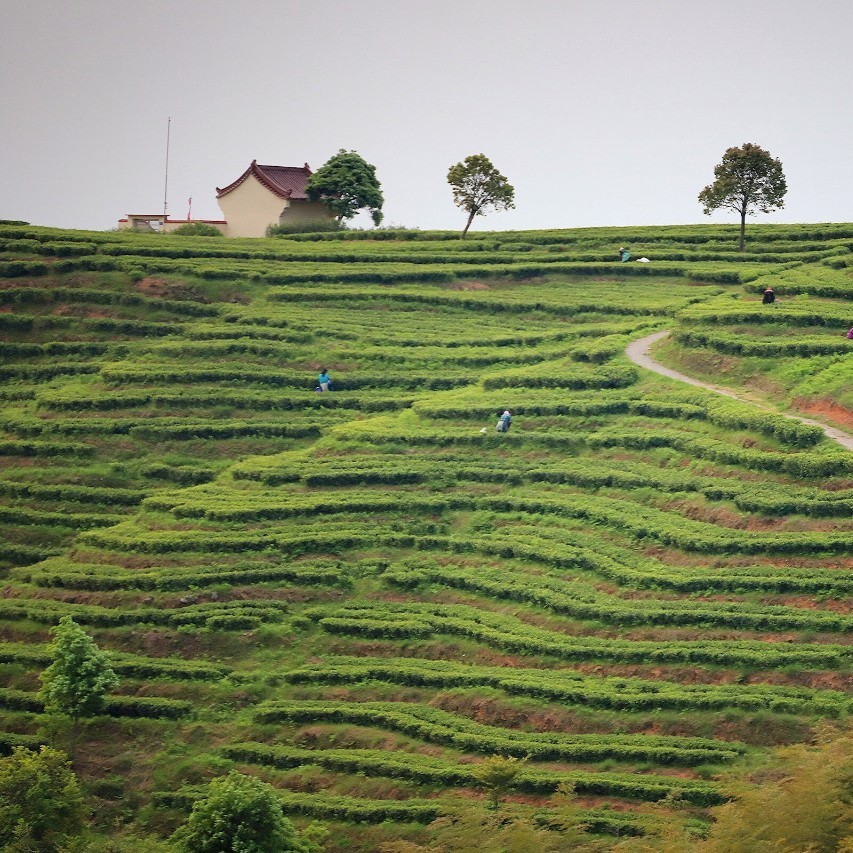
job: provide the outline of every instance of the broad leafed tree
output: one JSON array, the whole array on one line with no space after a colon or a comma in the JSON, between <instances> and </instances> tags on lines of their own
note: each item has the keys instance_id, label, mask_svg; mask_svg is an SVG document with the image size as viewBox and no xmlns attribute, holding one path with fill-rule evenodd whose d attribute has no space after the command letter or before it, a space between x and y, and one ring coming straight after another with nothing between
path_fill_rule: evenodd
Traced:
<instances>
[{"instance_id":1,"label":"broad leafed tree","mask_svg":"<svg viewBox=\"0 0 853 853\"><path fill-rule=\"evenodd\" d=\"M484 214L490 210L502 210L514 208L514 196L515 190L484 154L476 154L468 157L463 161L452 166L448 172L447 178L452 190L454 203L469 215L461 236L464 238L475 216Z\"/></svg>"},{"instance_id":2,"label":"broad leafed tree","mask_svg":"<svg viewBox=\"0 0 853 853\"><path fill-rule=\"evenodd\" d=\"M370 214L375 226L379 225L383 217L382 210L384 200L374 166L366 162L357 152L342 149L309 177L306 192L311 201L323 201L341 223L353 217L361 210L366 209Z\"/></svg>"},{"instance_id":3,"label":"broad leafed tree","mask_svg":"<svg viewBox=\"0 0 853 853\"><path fill-rule=\"evenodd\" d=\"M712 211L722 208L734 211L740 215L740 236L739 249L743 252L745 241L745 218L758 212L767 213L784 207L784 197L787 191L787 185L780 160L772 157L768 151L753 143L746 143L742 146L729 148L724 154L722 160L714 169L715 181L701 191L698 197L705 214L710 215Z\"/></svg>"}]
</instances>

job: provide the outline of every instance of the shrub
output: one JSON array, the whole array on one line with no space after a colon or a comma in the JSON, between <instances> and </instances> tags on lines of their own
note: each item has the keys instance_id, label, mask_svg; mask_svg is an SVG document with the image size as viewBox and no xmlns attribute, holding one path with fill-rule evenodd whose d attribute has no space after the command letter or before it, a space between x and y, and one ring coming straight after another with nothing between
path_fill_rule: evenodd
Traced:
<instances>
[{"instance_id":1,"label":"shrub","mask_svg":"<svg viewBox=\"0 0 853 853\"><path fill-rule=\"evenodd\" d=\"M87 810L78 782L64 754L56 750L43 746L37 753L17 746L10 757L0 759L0 845L6 851L50 851L58 849L81 832L84 827Z\"/></svg>"},{"instance_id":2,"label":"shrub","mask_svg":"<svg viewBox=\"0 0 853 853\"><path fill-rule=\"evenodd\" d=\"M51 650L53 662L42 674L43 688L41 692L46 708L67 715L73 720L98 713L105 707L105 693L117 686L118 680L105 653L98 649L93 640L69 616L65 616L51 632L54 640Z\"/></svg>"},{"instance_id":3,"label":"shrub","mask_svg":"<svg viewBox=\"0 0 853 853\"><path fill-rule=\"evenodd\" d=\"M214 237L221 237L222 233L215 227L203 222L191 222L180 226L171 233L176 236L191 236Z\"/></svg>"},{"instance_id":4,"label":"shrub","mask_svg":"<svg viewBox=\"0 0 853 853\"><path fill-rule=\"evenodd\" d=\"M321 221L293 222L285 223L278 225L269 225L266 230L266 237L287 236L293 234L307 235L316 234L323 234L331 232L341 232L347 230L344 224L335 220L323 220Z\"/></svg>"},{"instance_id":5,"label":"shrub","mask_svg":"<svg viewBox=\"0 0 853 853\"><path fill-rule=\"evenodd\" d=\"M206 796L195 803L186 824L171 837L186 853L229 853L234 850L243 853L308 853L309 848L301 842L291 822L285 817L276 793L271 786L256 779L234 772L209 783Z\"/></svg>"}]
</instances>

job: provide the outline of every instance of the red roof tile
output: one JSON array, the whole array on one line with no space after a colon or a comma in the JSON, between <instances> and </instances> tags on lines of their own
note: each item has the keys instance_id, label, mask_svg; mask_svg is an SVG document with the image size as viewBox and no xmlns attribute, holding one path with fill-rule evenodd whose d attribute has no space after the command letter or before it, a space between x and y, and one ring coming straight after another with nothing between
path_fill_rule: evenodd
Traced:
<instances>
[{"instance_id":1,"label":"red roof tile","mask_svg":"<svg viewBox=\"0 0 853 853\"><path fill-rule=\"evenodd\" d=\"M217 199L235 189L252 175L264 186L281 198L307 199L306 188L308 179L312 173L307 163L302 167L294 167L267 165L259 165L254 159L248 169L234 182L223 188L216 187Z\"/></svg>"}]
</instances>

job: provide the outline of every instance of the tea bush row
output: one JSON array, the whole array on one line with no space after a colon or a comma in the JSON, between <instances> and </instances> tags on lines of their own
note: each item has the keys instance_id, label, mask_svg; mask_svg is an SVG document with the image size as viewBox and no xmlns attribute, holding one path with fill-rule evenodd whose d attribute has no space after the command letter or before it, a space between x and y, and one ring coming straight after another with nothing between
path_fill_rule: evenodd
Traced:
<instances>
[{"instance_id":1,"label":"tea bush row","mask_svg":"<svg viewBox=\"0 0 853 853\"><path fill-rule=\"evenodd\" d=\"M17 332L27 332L60 329L78 329L85 332L101 333L145 337L181 335L185 327L173 322L159 322L130 319L100 318L83 318L48 315L27 315L16 313L0 313L0 331Z\"/></svg>"},{"instance_id":2,"label":"tea bush row","mask_svg":"<svg viewBox=\"0 0 853 853\"><path fill-rule=\"evenodd\" d=\"M776 323L794 326L834 326L838 328L849 327L849 310L846 306L832 303L800 303L789 301L771 305L764 305L752 302L732 303L730 299L720 299L719 301L694 304L678 310L675 315L679 321L690 323L708 323L726 325Z\"/></svg>"},{"instance_id":3,"label":"tea bush row","mask_svg":"<svg viewBox=\"0 0 853 853\"><path fill-rule=\"evenodd\" d=\"M0 343L0 355L11 358L19 357L64 356L98 356L108 354L114 358L125 357L128 353L127 345L103 343L88 341L52 341L45 343L22 343L4 342Z\"/></svg>"},{"instance_id":4,"label":"tea bush row","mask_svg":"<svg viewBox=\"0 0 853 853\"><path fill-rule=\"evenodd\" d=\"M276 601L237 601L213 602L171 609L161 607L147 606L128 608L113 608L96 605L75 605L64 602L41 599L7 599L0 603L0 619L15 620L26 620L44 624L56 624L64 615L72 615L80 624L98 627L110 627L141 624L203 627L220 630L250 630L264 623L282 622L285 605Z\"/></svg>"},{"instance_id":5,"label":"tea bush row","mask_svg":"<svg viewBox=\"0 0 853 853\"><path fill-rule=\"evenodd\" d=\"M542 733L489 726L427 705L405 702L274 701L257 708L255 718L260 722L316 723L321 722L346 723L380 728L464 751L532 758L537 760L593 762L611 759L622 761L649 761L664 765L689 766L706 762L731 761L745 751L744 745L717 740L660 736Z\"/></svg>"},{"instance_id":6,"label":"tea bush row","mask_svg":"<svg viewBox=\"0 0 853 853\"><path fill-rule=\"evenodd\" d=\"M226 747L223 751L226 757L239 761L284 769L312 765L347 773L408 779L419 784L457 786L478 786L476 765L452 763L420 755L373 750L310 750L287 746L267 746L259 744L243 743ZM554 793L562 783L572 784L578 794L656 801L675 796L690 804L707 806L721 803L726 799L717 785L705 782L689 782L678 777L571 771L538 771L524 770L513 780L512 787L521 791L542 794Z\"/></svg>"},{"instance_id":7,"label":"tea bush row","mask_svg":"<svg viewBox=\"0 0 853 853\"><path fill-rule=\"evenodd\" d=\"M778 339L765 339L757 340L748 338L741 334L688 330L675 332L674 339L680 344L690 347L708 347L720 352L731 354L768 357L789 356L805 356L841 353L849 351L849 343L840 335L838 340L817 340L813 337L786 337Z\"/></svg>"},{"instance_id":8,"label":"tea bush row","mask_svg":"<svg viewBox=\"0 0 853 853\"><path fill-rule=\"evenodd\" d=\"M511 538L492 532L488 537L420 535L393 531L375 519L369 525L348 521L338 524L328 517L315 527L304 523L300 534L185 531L160 531L156 534L118 529L87 531L79 534L80 543L117 551L162 554L195 552L199 554L268 551L291 555L345 552L350 549L378 545L393 548L472 553L534 561L560 569L582 569L627 586L683 592L717 591L742 592L757 590L780 593L793 592L846 595L853 591L853 581L838 571L768 566L729 567L725 569L684 569L647 559L625 562L630 553L618 549L616 554L601 553L601 544L596 539L595 549L583 544L584 537L574 531L568 542L555 540L553 523L544 530L532 516L529 529L515 525Z\"/></svg>"},{"instance_id":9,"label":"tea bush row","mask_svg":"<svg viewBox=\"0 0 853 853\"><path fill-rule=\"evenodd\" d=\"M411 396L389 397L378 397L342 392L323 394L285 395L272 391L223 387L208 389L203 388L171 391L114 389L108 393L43 391L36 394L36 408L49 411L107 411L156 406L164 409L225 407L243 410L312 410L335 409L369 411L395 411L407 407L412 401ZM123 432L135 426L143 425L139 419L123 419L113 422L115 426L108 431ZM46 422L39 427L39 431L64 431L63 422ZM98 429L98 421L91 420L80 424L90 423L93 430ZM26 423L38 426L37 420Z\"/></svg>"},{"instance_id":10,"label":"tea bush row","mask_svg":"<svg viewBox=\"0 0 853 853\"><path fill-rule=\"evenodd\" d=\"M341 302L356 303L361 302L394 305L424 305L442 308L451 308L496 315L507 313L529 314L533 312L570 316L586 314L633 317L661 317L671 315L674 308L673 300L650 295L645 301L623 295L621 299L605 299L605 293L599 301L553 290L549 293L533 295L526 291L513 299L511 293L501 298L490 294L486 296L442 291L428 292L398 289L364 289L341 291L316 291L299 288L289 288L268 295L269 302L296 303L302 306L314 303L320 306L329 302L337 304ZM683 297L675 305L679 307L681 301L687 304L691 301Z\"/></svg>"},{"instance_id":11,"label":"tea bush row","mask_svg":"<svg viewBox=\"0 0 853 853\"><path fill-rule=\"evenodd\" d=\"M375 800L316 793L309 794L278 790L277 794L285 812L353 823L414 822L428 824L447 810L447 805L436 799ZM183 788L178 791L156 792L152 795L152 802L156 807L190 810L195 802L204 795L200 790Z\"/></svg>"},{"instance_id":12,"label":"tea bush row","mask_svg":"<svg viewBox=\"0 0 853 853\"><path fill-rule=\"evenodd\" d=\"M191 367L158 365L145 368L112 365L103 367L100 371L101 376L106 382L124 386L132 383L165 384L225 383L238 382L304 389L314 391L316 384L316 377L307 371L272 370L254 365L239 366L230 368L217 365ZM437 376L433 373L425 374L385 374L358 373L354 375L338 374L334 376L335 389L341 391L366 389L440 390L468 384L471 380L469 374Z\"/></svg>"},{"instance_id":13,"label":"tea bush row","mask_svg":"<svg viewBox=\"0 0 853 853\"><path fill-rule=\"evenodd\" d=\"M80 564L54 560L46 565L15 569L12 574L19 580L41 587L54 587L89 590L107 590L130 589L169 591L201 588L223 584L254 584L285 581L307 586L324 585L351 588L352 580L345 565L335 562L264 563L254 562L194 567L166 567L144 570L127 570L120 567L101 564Z\"/></svg>"},{"instance_id":14,"label":"tea bush row","mask_svg":"<svg viewBox=\"0 0 853 853\"><path fill-rule=\"evenodd\" d=\"M104 713L115 717L175 719L185 718L194 711L193 702L159 697L146 697L109 695L105 699ZM44 705L37 693L6 688L0 688L0 708L25 711L41 714L44 710Z\"/></svg>"},{"instance_id":15,"label":"tea bush row","mask_svg":"<svg viewBox=\"0 0 853 853\"><path fill-rule=\"evenodd\" d=\"M217 306L200 304L198 302L149 297L138 294L107 290L99 290L87 288L57 287L46 288L22 287L0 289L0 305L39 304L72 304L81 303L97 305L112 305L140 307L150 311L161 311L193 317L217 317L220 312Z\"/></svg>"},{"instance_id":16,"label":"tea bush row","mask_svg":"<svg viewBox=\"0 0 853 853\"><path fill-rule=\"evenodd\" d=\"M110 664L117 674L124 677L145 680L163 678L180 680L218 681L228 673L224 667L200 661L177 658L151 658L125 653L110 652ZM39 646L31 644L0 642L0 663L10 663L36 667L46 666L53 660L48 646Z\"/></svg>"},{"instance_id":17,"label":"tea bush row","mask_svg":"<svg viewBox=\"0 0 853 853\"><path fill-rule=\"evenodd\" d=\"M552 657L562 660L602 660L624 662L647 662L770 668L794 665L807 667L840 669L848 667L853 651L849 647L825 644L796 645L753 640L733 641L631 641L593 637L575 637L540 629L512 617L489 613L461 605L404 605L354 603L338 608L319 609L311 613L321 627L330 634L387 639L427 638L438 635L455 635L512 653Z\"/></svg>"},{"instance_id":18,"label":"tea bush row","mask_svg":"<svg viewBox=\"0 0 853 853\"><path fill-rule=\"evenodd\" d=\"M220 521L252 521L340 513L388 512L419 514L473 509L578 518L618 529L639 539L650 538L686 551L706 553L779 553L784 554L849 553L850 536L843 532L806 531L761 533L720 527L628 501L599 496L550 493L540 498L510 495L478 497L459 493L425 497L411 492L383 493L376 491L296 495L266 498L256 494L217 493L196 493L189 497L177 494L150 496L143 504L150 509L173 512L177 517L200 517Z\"/></svg>"},{"instance_id":19,"label":"tea bush row","mask_svg":"<svg viewBox=\"0 0 853 853\"><path fill-rule=\"evenodd\" d=\"M510 694L536 699L620 711L644 711L666 709L685 711L706 711L732 708L746 711L801 715L843 716L853 710L853 698L839 691L743 684L684 684L662 680L592 676L572 670L480 666L453 661L406 658L363 658L341 657L287 671L282 675L289 684L344 684L350 686L366 682L381 682L416 687L431 687L445 689L468 688L495 688Z\"/></svg>"},{"instance_id":20,"label":"tea bush row","mask_svg":"<svg viewBox=\"0 0 853 853\"><path fill-rule=\"evenodd\" d=\"M39 484L6 480L0 480L0 495L11 497L64 502L106 504L126 506L134 506L140 503L146 494L139 490L108 487L85 486L70 484Z\"/></svg>"},{"instance_id":21,"label":"tea bush row","mask_svg":"<svg viewBox=\"0 0 853 853\"><path fill-rule=\"evenodd\" d=\"M456 565L446 566L418 561L412 564L394 566L382 575L383 580L405 589L415 589L431 584L437 584L534 605L577 619L598 621L607 624L632 625L645 624L668 625L694 625L706 627L727 627L743 630L813 630L827 632L846 632L853 629L853 617L827 612L758 605L745 602L712 602L621 599L598 591L593 587L542 576L519 576L504 569L491 569L481 566L469 569Z\"/></svg>"},{"instance_id":22,"label":"tea bush row","mask_svg":"<svg viewBox=\"0 0 853 853\"><path fill-rule=\"evenodd\" d=\"M26 440L0 440L0 456L48 457L57 456L81 456L90 455L94 452L94 448L88 445L70 442L50 442Z\"/></svg>"},{"instance_id":23,"label":"tea bush row","mask_svg":"<svg viewBox=\"0 0 853 853\"><path fill-rule=\"evenodd\" d=\"M40 365L30 364L8 365L0 368L0 379L39 381L50 379L65 375L82 375L99 373L99 365L82 362L70 362L68 363L56 363Z\"/></svg>"},{"instance_id":24,"label":"tea bush row","mask_svg":"<svg viewBox=\"0 0 853 853\"><path fill-rule=\"evenodd\" d=\"M773 486L756 486L727 478L702 477L648 466L640 470L622 463L617 467L600 461L583 458L568 459L552 467L531 466L500 460L490 464L471 464L467 457L439 455L398 457L360 455L350 458L301 457L297 460L269 456L238 463L230 469L233 479L256 480L272 486L299 481L310 487L369 485L404 485L418 483L482 482L511 484L534 483L564 484L589 488L648 489L666 492L700 493L710 500L719 501L730 500L742 511L774 515L799 514L811 517L845 517L853 514L853 489L830 491L813 487L799 487L781 483Z\"/></svg>"},{"instance_id":25,"label":"tea bush row","mask_svg":"<svg viewBox=\"0 0 853 853\"><path fill-rule=\"evenodd\" d=\"M8 506L0 506L0 523L31 526L64 527L74 529L86 529L96 527L110 527L123 520L122 516L97 513L83 513L55 512L32 509L21 506Z\"/></svg>"},{"instance_id":26,"label":"tea bush row","mask_svg":"<svg viewBox=\"0 0 853 853\"><path fill-rule=\"evenodd\" d=\"M596 432L583 437L589 448L612 447L622 447L641 450L658 447L674 448L696 458L757 470L779 472L802 478L841 476L853 474L853 457L843 452L809 453L784 453L740 447L707 437L695 438L682 431L670 430L647 431L615 428ZM808 442L813 433L802 432L793 424L789 436L795 440L802 434Z\"/></svg>"}]
</instances>

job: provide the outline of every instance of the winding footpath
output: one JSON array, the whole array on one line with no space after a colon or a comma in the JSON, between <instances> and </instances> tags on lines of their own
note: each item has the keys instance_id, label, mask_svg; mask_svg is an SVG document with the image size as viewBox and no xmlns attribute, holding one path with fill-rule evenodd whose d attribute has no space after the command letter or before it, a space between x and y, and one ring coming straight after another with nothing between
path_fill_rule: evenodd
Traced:
<instances>
[{"instance_id":1,"label":"winding footpath","mask_svg":"<svg viewBox=\"0 0 853 853\"><path fill-rule=\"evenodd\" d=\"M781 413L769 407L760 405L738 396L730 391L690 377L668 368L653 359L649 354L650 347L670 334L668 330L655 333L630 343L626 350L627 357L635 364L664 376L732 398L784 416L821 429L825 435L847 449L853 451L853 435L838 429L808 418Z\"/></svg>"}]
</instances>

